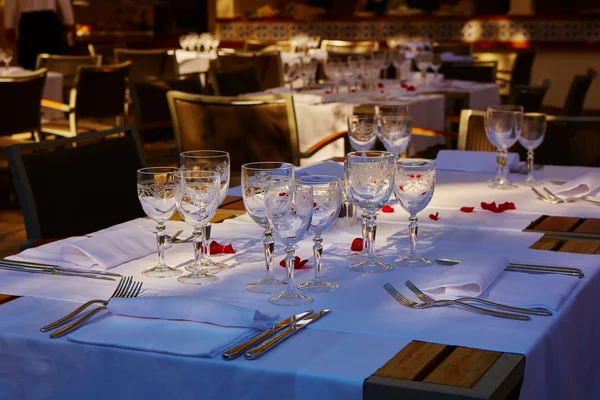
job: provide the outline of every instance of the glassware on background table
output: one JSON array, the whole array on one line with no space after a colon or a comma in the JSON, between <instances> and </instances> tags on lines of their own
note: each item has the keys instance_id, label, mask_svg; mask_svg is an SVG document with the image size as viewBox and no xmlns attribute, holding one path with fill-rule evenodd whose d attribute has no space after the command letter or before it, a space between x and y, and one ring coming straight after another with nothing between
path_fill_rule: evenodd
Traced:
<instances>
[{"instance_id":1,"label":"glassware on background table","mask_svg":"<svg viewBox=\"0 0 600 400\"><path fill-rule=\"evenodd\" d=\"M442 55L439 53L434 53L432 56L432 61L431 59L430 67L434 72L434 84L437 84L438 82L439 69L441 68L442 64Z\"/></svg>"},{"instance_id":2,"label":"glassware on background table","mask_svg":"<svg viewBox=\"0 0 600 400\"><path fill-rule=\"evenodd\" d=\"M359 74L360 66L360 61L361 57L355 56L349 56L347 60L347 65L344 71L344 75L348 88L348 92L352 92L352 86L355 85Z\"/></svg>"},{"instance_id":3,"label":"glassware on background table","mask_svg":"<svg viewBox=\"0 0 600 400\"><path fill-rule=\"evenodd\" d=\"M388 151L393 153L397 156L399 156L405 152L409 145L412 133L412 118L405 116L390 116L384 115L378 117L379 126L377 135Z\"/></svg>"},{"instance_id":4,"label":"glassware on background table","mask_svg":"<svg viewBox=\"0 0 600 400\"><path fill-rule=\"evenodd\" d=\"M198 170L205 171L213 171L218 173L220 178L220 189L217 207L223 202L227 195L229 186L230 168L230 157L228 152L216 150L194 150L180 153L180 165L183 170L187 170L194 171ZM219 272L229 268L226 264L212 260L208 252L201 260L201 268L209 271L213 273ZM211 226L210 220L203 228L203 236L207 241L210 240ZM190 271L195 270L195 265L191 264L185 267Z\"/></svg>"},{"instance_id":5,"label":"glassware on background table","mask_svg":"<svg viewBox=\"0 0 600 400\"><path fill-rule=\"evenodd\" d=\"M523 107L516 105L499 105L488 107L484 119L486 135L491 144L497 148L497 164L498 166L496 178L490 181L490 187L500 189L513 189L518 187L507 179L507 171L508 149L515 144L521 134L523 119Z\"/></svg>"},{"instance_id":6,"label":"glassware on background table","mask_svg":"<svg viewBox=\"0 0 600 400\"><path fill-rule=\"evenodd\" d=\"M518 140L522 146L528 150L527 163L527 167L528 175L526 180L521 184L525 186L533 186L540 185L543 183L535 180L533 174L534 154L534 150L541 145L544 139L546 131L546 114L540 113L525 113L523 116L523 122L521 134L518 138Z\"/></svg>"},{"instance_id":7,"label":"glassware on background table","mask_svg":"<svg viewBox=\"0 0 600 400\"><path fill-rule=\"evenodd\" d=\"M300 59L294 59L287 61L282 64L285 83L289 83L290 89L294 89L294 81L299 77L301 68L301 64Z\"/></svg>"},{"instance_id":8,"label":"glassware on background table","mask_svg":"<svg viewBox=\"0 0 600 400\"><path fill-rule=\"evenodd\" d=\"M315 235L313 239L314 244L313 249L313 253L315 261L315 277L310 281L301 284L297 287L302 291L319 293L332 291L337 289L338 285L328 282L322 278L322 256L323 248L321 235L335 223L339 215L342 199L342 180L338 177L322 175L313 175L300 178L295 181L300 185L304 185L312 187L313 195L313 207L312 220L309 228Z\"/></svg>"},{"instance_id":9,"label":"glassware on background table","mask_svg":"<svg viewBox=\"0 0 600 400\"><path fill-rule=\"evenodd\" d=\"M421 78L423 83L426 83L427 77L427 72L431 64L432 58L432 53L424 51L415 56L415 60L417 67L421 73Z\"/></svg>"},{"instance_id":10,"label":"glassware on background table","mask_svg":"<svg viewBox=\"0 0 600 400\"><path fill-rule=\"evenodd\" d=\"M183 272L167 265L164 258L165 232L165 222L170 219L176 210L175 189L175 175L178 171L178 168L168 167L151 167L137 170L137 185L138 197L145 214L157 223L157 231L156 235L158 250L158 262L156 266L150 269L144 270L142 274L149 277L155 277L160 278L180 275Z\"/></svg>"},{"instance_id":11,"label":"glassware on background table","mask_svg":"<svg viewBox=\"0 0 600 400\"><path fill-rule=\"evenodd\" d=\"M385 116L399 117L404 116L409 116L409 109L408 105L377 105L376 108L376 113L378 117Z\"/></svg>"},{"instance_id":12,"label":"glassware on background table","mask_svg":"<svg viewBox=\"0 0 600 400\"><path fill-rule=\"evenodd\" d=\"M352 152L347 155L345 163L348 196L355 205L363 211L365 221L367 249L368 253L366 259L350 265L350 269L355 272L374 273L390 271L393 267L378 260L374 252L374 246L376 234L376 213L387 203L393 190L394 182L396 157L393 153L377 151L368 151L364 152Z\"/></svg>"},{"instance_id":13,"label":"glassware on background table","mask_svg":"<svg viewBox=\"0 0 600 400\"><path fill-rule=\"evenodd\" d=\"M265 257L266 275L262 280L252 283L246 285L246 289L253 292L273 294L274 293L280 293L285 284L273 276L273 258L274 244L273 233L266 216L265 207L265 201L266 193L269 187L280 185L294 179L294 166L288 163L274 162L257 162L243 165L241 181L242 187L242 195L246 211L253 221L265 229L263 242Z\"/></svg>"},{"instance_id":14,"label":"glassware on background table","mask_svg":"<svg viewBox=\"0 0 600 400\"><path fill-rule=\"evenodd\" d=\"M402 80L410 78L405 72L403 67L407 61L406 54L402 50L398 50L390 53L391 62L395 69L396 73L396 78Z\"/></svg>"},{"instance_id":15,"label":"glassware on background table","mask_svg":"<svg viewBox=\"0 0 600 400\"><path fill-rule=\"evenodd\" d=\"M424 160L412 159L405 161L398 161L396 165L396 176L394 190L397 199L401 206L410 214L409 223L410 250L408 255L395 261L397 265L412 267L422 267L432 264L432 261L419 256L416 251L417 231L417 214L427 207L433 195L435 186L436 170L434 161Z\"/></svg>"},{"instance_id":16,"label":"glassware on background table","mask_svg":"<svg viewBox=\"0 0 600 400\"><path fill-rule=\"evenodd\" d=\"M13 57L13 50L10 48L3 48L5 49L1 49L0 54L1 61L5 64L4 69L4 74L9 74L10 69L9 71L10 62L12 61Z\"/></svg>"},{"instance_id":17,"label":"glassware on background table","mask_svg":"<svg viewBox=\"0 0 600 400\"><path fill-rule=\"evenodd\" d=\"M178 210L184 221L193 227L194 265L194 269L190 274L178 277L178 281L185 284L202 285L210 284L219 280L218 276L213 275L203 267L206 263L204 259L207 252L207 239L204 234L204 229L216 213L219 204L219 194L221 186L221 176L218 172L197 170L189 170L181 168L176 174L176 200Z\"/></svg>"},{"instance_id":18,"label":"glassware on background table","mask_svg":"<svg viewBox=\"0 0 600 400\"><path fill-rule=\"evenodd\" d=\"M342 63L338 60L330 57L325 61L324 66L324 72L328 79L332 82L335 93L339 93L339 86L343 77L343 67Z\"/></svg>"},{"instance_id":19,"label":"glassware on background table","mask_svg":"<svg viewBox=\"0 0 600 400\"><path fill-rule=\"evenodd\" d=\"M312 302L311 298L297 292L294 280L294 245L304 238L311 223L313 212L313 187L305 185L296 184L292 178L288 178L287 181L279 181L279 184L270 186L267 190L267 195L264 202L268 220L275 236L285 247L285 261L287 276L287 284L282 293L269 299L271 303L283 306L295 306L302 305Z\"/></svg>"},{"instance_id":20,"label":"glassware on background table","mask_svg":"<svg viewBox=\"0 0 600 400\"><path fill-rule=\"evenodd\" d=\"M376 142L378 125L377 118L375 115L355 115L348 117L348 135L349 141L353 149L357 151L363 151L371 149Z\"/></svg>"}]
</instances>

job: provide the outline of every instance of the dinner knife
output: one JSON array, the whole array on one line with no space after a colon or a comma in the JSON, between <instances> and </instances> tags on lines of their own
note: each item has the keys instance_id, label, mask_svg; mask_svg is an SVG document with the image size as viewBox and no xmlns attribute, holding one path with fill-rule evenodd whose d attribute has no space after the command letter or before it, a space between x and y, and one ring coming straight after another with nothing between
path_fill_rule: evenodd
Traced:
<instances>
[{"instance_id":1,"label":"dinner knife","mask_svg":"<svg viewBox=\"0 0 600 400\"><path fill-rule=\"evenodd\" d=\"M51 270L60 273L64 272L80 274L97 275L116 277L122 277L122 275L114 272L104 271L99 271L83 269L71 268L63 268L56 265L37 263L33 262L21 261L17 261L4 259L0 261L1 264L12 265L19 267L27 267L33 269L40 269Z\"/></svg>"},{"instance_id":2,"label":"dinner knife","mask_svg":"<svg viewBox=\"0 0 600 400\"><path fill-rule=\"evenodd\" d=\"M512 271L526 272L539 273L551 273L568 275L572 276L576 276L580 278L584 277L584 273L581 269L568 267L564 267L548 266L529 264L513 263L509 263L505 270ZM438 258L434 261L439 264L444 265L452 266L462 262L459 260L448 259L442 258Z\"/></svg>"},{"instance_id":3,"label":"dinner knife","mask_svg":"<svg viewBox=\"0 0 600 400\"><path fill-rule=\"evenodd\" d=\"M71 276L87 278L105 280L115 281L115 278L108 276L92 274L91 273L83 274L76 272L70 272L66 270L59 270L55 268L43 267L35 267L23 265L19 265L7 264L0 261L0 269L2 270L17 271L24 272L45 274L54 275Z\"/></svg>"},{"instance_id":4,"label":"dinner knife","mask_svg":"<svg viewBox=\"0 0 600 400\"><path fill-rule=\"evenodd\" d=\"M288 338L308 325L324 316L330 312L330 309L324 309L324 310L314 313L296 322L281 332L266 340L257 346L252 348L245 353L245 359L252 360L257 358Z\"/></svg>"},{"instance_id":5,"label":"dinner knife","mask_svg":"<svg viewBox=\"0 0 600 400\"><path fill-rule=\"evenodd\" d=\"M282 320L278 322L269 329L254 337L249 340L244 342L224 351L222 354L222 358L226 360L231 360L244 353L244 352L263 340L287 327L291 324L300 320L313 313L312 309L307 311L303 312Z\"/></svg>"}]
</instances>

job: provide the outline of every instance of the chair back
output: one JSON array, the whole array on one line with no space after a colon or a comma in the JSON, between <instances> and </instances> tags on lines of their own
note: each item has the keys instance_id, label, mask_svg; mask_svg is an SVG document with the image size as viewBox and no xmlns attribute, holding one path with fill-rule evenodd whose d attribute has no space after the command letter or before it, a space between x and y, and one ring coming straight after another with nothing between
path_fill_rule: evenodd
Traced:
<instances>
[{"instance_id":1,"label":"chair back","mask_svg":"<svg viewBox=\"0 0 600 400\"><path fill-rule=\"evenodd\" d=\"M0 136L6 136L18 133L31 132L39 132L41 124L41 101L47 70L44 68L26 75L14 76L0 76L0 94L5 100L0 108Z\"/></svg>"},{"instance_id":2,"label":"chair back","mask_svg":"<svg viewBox=\"0 0 600 400\"><path fill-rule=\"evenodd\" d=\"M535 152L535 162L544 165L584 166L593 167L600 167L600 117L596 116L591 117L583 116L548 116L546 135L543 142Z\"/></svg>"},{"instance_id":3,"label":"chair back","mask_svg":"<svg viewBox=\"0 0 600 400\"><path fill-rule=\"evenodd\" d=\"M73 88L76 74L79 66L98 66L102 65L102 56L100 55L66 56L62 55L40 54L37 57L36 68L45 68L49 71L57 72L63 75L63 85L64 99L68 99L70 89Z\"/></svg>"},{"instance_id":4,"label":"chair back","mask_svg":"<svg viewBox=\"0 0 600 400\"><path fill-rule=\"evenodd\" d=\"M168 49L144 50L139 50L119 48L114 48L114 55L117 63L122 63L130 60L132 64L130 74L131 79L137 79L153 77L163 79L174 79L178 74L178 64L176 58L175 51Z\"/></svg>"},{"instance_id":5,"label":"chair back","mask_svg":"<svg viewBox=\"0 0 600 400\"><path fill-rule=\"evenodd\" d=\"M597 75L597 71L589 68L585 75L575 75L573 79L566 98L564 107L566 116L577 116L581 115L587 93L593 81Z\"/></svg>"},{"instance_id":6,"label":"chair back","mask_svg":"<svg viewBox=\"0 0 600 400\"><path fill-rule=\"evenodd\" d=\"M234 66L227 68L222 68L214 67L209 69L208 76L208 80L212 87L213 93L218 96L237 96L242 94L260 92L263 88L255 68L254 64L241 64L243 65Z\"/></svg>"},{"instance_id":7,"label":"chair back","mask_svg":"<svg viewBox=\"0 0 600 400\"><path fill-rule=\"evenodd\" d=\"M175 90L187 93L201 94L204 91L198 74L193 75L186 75L176 79L170 80L163 80L155 78L148 78L136 80L130 79L129 84L137 128L143 143L149 143L164 140L174 139L173 128L167 97L167 92L171 90Z\"/></svg>"},{"instance_id":8,"label":"chair back","mask_svg":"<svg viewBox=\"0 0 600 400\"><path fill-rule=\"evenodd\" d=\"M10 168L24 215L27 235L29 243L37 240L59 238L82 235L136 218L145 216L136 196L136 170L144 166L138 136L133 127L123 128L85 134L73 138L7 146L6 152Z\"/></svg>"},{"instance_id":9,"label":"chair back","mask_svg":"<svg viewBox=\"0 0 600 400\"><path fill-rule=\"evenodd\" d=\"M248 52L243 52L227 53L219 51L216 63L216 67L227 69L234 67L238 67L241 65L254 65L257 74L264 90L282 86L284 85L283 69L280 54L279 52L264 52L260 53Z\"/></svg>"},{"instance_id":10,"label":"chair back","mask_svg":"<svg viewBox=\"0 0 600 400\"><path fill-rule=\"evenodd\" d=\"M249 52L275 51L291 51L291 46L290 42L286 40L282 41L264 40L247 40L244 44L244 51Z\"/></svg>"},{"instance_id":11,"label":"chair back","mask_svg":"<svg viewBox=\"0 0 600 400\"><path fill-rule=\"evenodd\" d=\"M355 41L333 40L321 40L321 49L335 55L346 55L367 54L379 50L379 45L378 41Z\"/></svg>"},{"instance_id":12,"label":"chair back","mask_svg":"<svg viewBox=\"0 0 600 400\"><path fill-rule=\"evenodd\" d=\"M487 83L493 83L496 79L497 62L457 62L443 63L440 71L444 76L445 79L458 80L463 80Z\"/></svg>"},{"instance_id":13,"label":"chair back","mask_svg":"<svg viewBox=\"0 0 600 400\"><path fill-rule=\"evenodd\" d=\"M540 86L515 85L512 89L509 98L509 104L521 105L524 109L524 112L539 112L542 106L545 95L550 86L550 81L546 79Z\"/></svg>"},{"instance_id":14,"label":"chair back","mask_svg":"<svg viewBox=\"0 0 600 400\"><path fill-rule=\"evenodd\" d=\"M71 99L70 104L75 110L77 118L98 118L126 116L126 82L131 64L132 62L128 61L120 64L103 66L99 67L93 66L80 66L76 77L74 89L71 92Z\"/></svg>"},{"instance_id":15,"label":"chair back","mask_svg":"<svg viewBox=\"0 0 600 400\"><path fill-rule=\"evenodd\" d=\"M481 111L466 109L462 109L460 117L458 143L457 150L484 151L492 152L497 150L488 140L486 134L484 120L485 112Z\"/></svg>"},{"instance_id":16,"label":"chair back","mask_svg":"<svg viewBox=\"0 0 600 400\"><path fill-rule=\"evenodd\" d=\"M230 153L232 171L239 171L243 164L256 161L274 161L291 162L298 165L299 159L297 155L299 146L292 96L221 97L215 96L199 96L174 91L167 94L175 131L176 141L179 151L210 149L224 150Z\"/></svg>"}]
</instances>

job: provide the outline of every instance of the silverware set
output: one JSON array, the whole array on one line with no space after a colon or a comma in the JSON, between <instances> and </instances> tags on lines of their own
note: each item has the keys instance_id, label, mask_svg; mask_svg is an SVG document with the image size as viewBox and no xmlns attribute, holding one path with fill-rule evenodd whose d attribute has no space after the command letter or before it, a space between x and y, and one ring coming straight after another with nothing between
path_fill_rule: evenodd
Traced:
<instances>
[{"instance_id":1,"label":"silverware set","mask_svg":"<svg viewBox=\"0 0 600 400\"><path fill-rule=\"evenodd\" d=\"M55 265L45 264L30 262L7 260L0 260L0 269L13 271L44 274L63 276L72 276L86 278L105 280L114 281L118 278L122 278L122 275L117 273L104 271L97 271L82 269L65 268Z\"/></svg>"},{"instance_id":2,"label":"silverware set","mask_svg":"<svg viewBox=\"0 0 600 400\"><path fill-rule=\"evenodd\" d=\"M600 204L600 197L590 196L577 197L573 197L562 199L555 195L555 194L545 187L543 187L544 192L546 192L546 196L536 189L537 188L532 187L532 191L542 200L548 203L553 204L559 204L572 202L578 200L582 200L598 204Z\"/></svg>"},{"instance_id":3,"label":"silverware set","mask_svg":"<svg viewBox=\"0 0 600 400\"><path fill-rule=\"evenodd\" d=\"M222 353L222 358L226 360L232 360L244 353L246 360L252 360L259 357L287 339L308 325L316 321L330 312L330 309L326 309L316 312L312 310L303 312L282 320L278 322L269 329L263 332L247 341L226 350Z\"/></svg>"},{"instance_id":4,"label":"silverware set","mask_svg":"<svg viewBox=\"0 0 600 400\"><path fill-rule=\"evenodd\" d=\"M576 276L580 278L584 277L584 274L582 270L577 268L567 267L547 266L531 264L509 263L505 270L510 271L533 273L555 274L559 274L572 276ZM457 260L442 258L435 259L435 263L443 265L453 266L461 262L461 260Z\"/></svg>"}]
</instances>

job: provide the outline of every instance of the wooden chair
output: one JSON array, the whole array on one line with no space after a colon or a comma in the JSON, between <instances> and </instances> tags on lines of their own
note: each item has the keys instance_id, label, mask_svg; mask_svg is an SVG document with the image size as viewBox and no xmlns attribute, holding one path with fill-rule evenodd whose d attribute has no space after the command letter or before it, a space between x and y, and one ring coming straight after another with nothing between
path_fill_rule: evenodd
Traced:
<instances>
[{"instance_id":1,"label":"wooden chair","mask_svg":"<svg viewBox=\"0 0 600 400\"><path fill-rule=\"evenodd\" d=\"M368 54L378 50L379 49L379 45L378 41L355 41L333 40L322 40L320 45L321 49L327 51L329 54L341 56L347 55Z\"/></svg>"},{"instance_id":2,"label":"wooden chair","mask_svg":"<svg viewBox=\"0 0 600 400\"><path fill-rule=\"evenodd\" d=\"M550 86L550 81L545 79L540 86L515 85L508 100L508 104L520 105L524 107L524 112L540 112L546 93Z\"/></svg>"},{"instance_id":3,"label":"wooden chair","mask_svg":"<svg viewBox=\"0 0 600 400\"><path fill-rule=\"evenodd\" d=\"M11 173L16 186L24 216L28 242L82 235L112 226L145 215L135 195L136 179L136 170L144 166L138 135L133 127L125 127L120 129L90 133L73 138L48 141L37 143L13 145L6 148Z\"/></svg>"},{"instance_id":4,"label":"wooden chair","mask_svg":"<svg viewBox=\"0 0 600 400\"><path fill-rule=\"evenodd\" d=\"M485 129L484 120L485 112L476 110L464 109L461 113L460 118L457 150L487 151L495 153L496 149L487 138Z\"/></svg>"},{"instance_id":5,"label":"wooden chair","mask_svg":"<svg viewBox=\"0 0 600 400\"><path fill-rule=\"evenodd\" d=\"M463 80L487 83L493 83L496 79L496 71L497 63L495 62L469 62L443 63L439 73L443 74L445 79L458 80Z\"/></svg>"},{"instance_id":6,"label":"wooden chair","mask_svg":"<svg viewBox=\"0 0 600 400\"><path fill-rule=\"evenodd\" d=\"M122 63L128 61L132 63L129 76L133 79L149 78L152 77L162 79L174 79L178 74L178 64L176 58L175 51L170 49L143 50L139 50L119 48L114 48L114 55L117 63Z\"/></svg>"},{"instance_id":7,"label":"wooden chair","mask_svg":"<svg viewBox=\"0 0 600 400\"><path fill-rule=\"evenodd\" d=\"M114 54L114 50L117 48L126 48L127 44L124 42L116 42L118 43L94 44L88 44L87 48L90 55L94 56L98 55L102 57L102 62L109 65L117 63Z\"/></svg>"},{"instance_id":8,"label":"wooden chair","mask_svg":"<svg viewBox=\"0 0 600 400\"><path fill-rule=\"evenodd\" d=\"M78 68L80 66L98 66L102 65L102 56L98 55L69 56L45 54L40 54L37 56L36 69L45 68L49 71L57 72L63 75L63 99L68 99L70 91L73 87Z\"/></svg>"},{"instance_id":9,"label":"wooden chair","mask_svg":"<svg viewBox=\"0 0 600 400\"><path fill-rule=\"evenodd\" d=\"M208 71L208 81L212 87L213 94L220 96L237 96L242 94L259 92L263 90L263 87L257 73L255 66L252 64L244 64L227 68L220 68L216 67L212 68Z\"/></svg>"},{"instance_id":10,"label":"wooden chair","mask_svg":"<svg viewBox=\"0 0 600 400\"><path fill-rule=\"evenodd\" d=\"M50 121L42 125L42 132L67 137L72 137L82 133L111 128L113 126L123 125L128 115L128 109L126 95L126 81L131 63L128 61L121 64L106 66L80 66L76 75L74 86L70 91L69 104L65 104L43 99L42 102L43 106L68 113L68 119ZM115 117L115 125L110 125L98 120Z\"/></svg>"},{"instance_id":11,"label":"wooden chair","mask_svg":"<svg viewBox=\"0 0 600 400\"><path fill-rule=\"evenodd\" d=\"M511 71L502 70L498 70L497 73L505 76L509 75L509 79L503 78L497 78L498 83L509 84L509 94L516 85L529 85L531 78L531 71L536 55L535 51L529 50L522 50L517 52Z\"/></svg>"},{"instance_id":12,"label":"wooden chair","mask_svg":"<svg viewBox=\"0 0 600 400\"><path fill-rule=\"evenodd\" d=\"M591 68L583 75L579 74L574 76L565 101L564 108L564 114L568 116L577 116L581 115L587 94L592 83L597 75L597 71Z\"/></svg>"},{"instance_id":13,"label":"wooden chair","mask_svg":"<svg viewBox=\"0 0 600 400\"><path fill-rule=\"evenodd\" d=\"M241 165L256 161L284 161L299 165L301 158L311 157L319 150L338 139L345 137L345 132L339 132L328 136L306 151L300 151L294 107L292 97L288 95L277 96L233 97L201 96L172 91L167 94L175 131L176 141L179 151L206 149L224 150L230 153L232 171L240 171Z\"/></svg>"},{"instance_id":14,"label":"wooden chair","mask_svg":"<svg viewBox=\"0 0 600 400\"><path fill-rule=\"evenodd\" d=\"M238 67L242 65L254 65L263 89L269 89L282 86L284 85L283 69L280 54L279 52L264 52L260 53L248 52L243 52L227 53L219 51L215 64L218 68L222 68L226 69Z\"/></svg>"}]
</instances>

